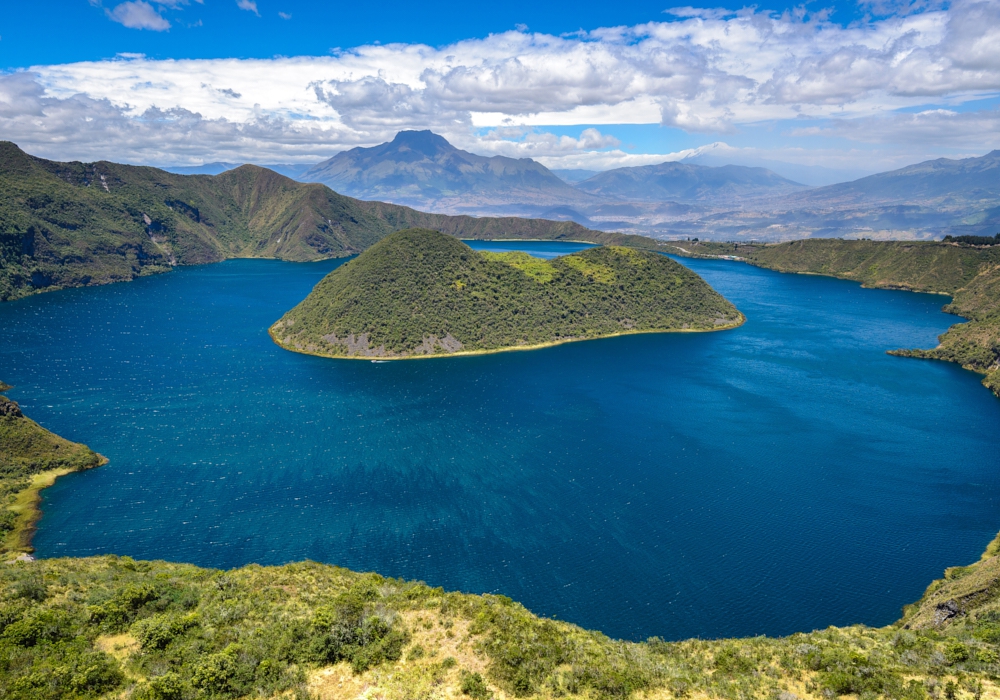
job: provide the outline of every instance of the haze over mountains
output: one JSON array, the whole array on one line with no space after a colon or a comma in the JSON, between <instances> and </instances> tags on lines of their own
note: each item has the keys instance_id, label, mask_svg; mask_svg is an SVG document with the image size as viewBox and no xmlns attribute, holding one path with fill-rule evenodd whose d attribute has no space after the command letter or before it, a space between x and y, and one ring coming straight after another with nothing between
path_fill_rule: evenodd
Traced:
<instances>
[{"instance_id":1,"label":"haze over mountains","mask_svg":"<svg viewBox=\"0 0 1000 700\"><path fill-rule=\"evenodd\" d=\"M363 200L386 201L433 213L528 217L575 222L592 229L673 238L784 240L806 236L934 239L949 234L991 234L1000 229L1000 152L962 160L940 159L832 185L810 187L763 167L720 163L726 153L707 149L686 160L597 172L584 170L550 171L535 160L480 156L459 149L431 131L402 131L392 141L370 148L353 148L315 165L269 166L302 182L320 182L340 193ZM174 172L224 172L231 164L215 163Z\"/></svg>"},{"instance_id":2,"label":"haze over mountains","mask_svg":"<svg viewBox=\"0 0 1000 700\"><path fill-rule=\"evenodd\" d=\"M356 148L339 154L302 174L301 180L324 183L336 191L361 199L378 199L434 212L453 214L534 216L551 219L575 221L589 227L650 232L646 221L664 214L688 216L706 212L723 202L729 205L760 198L770 198L805 188L763 168L732 166L721 168L674 163L636 168L622 168L601 173L581 170L563 172L561 178L534 160L479 156L456 148L445 139L429 131L402 131L389 143L369 148ZM676 206L707 201L708 207ZM633 203L621 208L621 202Z\"/></svg>"},{"instance_id":3,"label":"haze over mountains","mask_svg":"<svg viewBox=\"0 0 1000 700\"><path fill-rule=\"evenodd\" d=\"M805 186L782 177L765 168L730 165L712 167L674 162L667 162L655 165L619 168L600 173L579 183L576 188L594 195L629 201L670 201L685 202L747 199L781 195L804 190Z\"/></svg>"}]
</instances>

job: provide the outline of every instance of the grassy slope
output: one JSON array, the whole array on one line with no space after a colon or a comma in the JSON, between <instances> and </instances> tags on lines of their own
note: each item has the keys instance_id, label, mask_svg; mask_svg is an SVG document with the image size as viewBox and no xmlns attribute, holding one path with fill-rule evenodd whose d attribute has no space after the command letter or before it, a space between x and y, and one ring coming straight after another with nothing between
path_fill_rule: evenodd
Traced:
<instances>
[{"instance_id":1,"label":"grassy slope","mask_svg":"<svg viewBox=\"0 0 1000 700\"><path fill-rule=\"evenodd\" d=\"M103 463L103 458L83 445L68 441L46 430L22 414L16 403L0 395L0 557L16 552L31 551L30 540L38 516L39 490L49 485L60 475L97 466Z\"/></svg>"},{"instance_id":2,"label":"grassy slope","mask_svg":"<svg viewBox=\"0 0 1000 700\"><path fill-rule=\"evenodd\" d=\"M618 333L660 330L706 330L742 322L739 312L695 274L660 254L621 247L598 247L547 261L533 261L524 254L481 254L442 232L411 228L388 236L362 255L328 274L307 298L272 326L272 338L289 349L333 356L352 354L399 357L429 352L479 351L605 336ZM350 338L365 338L360 349L352 352L348 344Z\"/></svg>"},{"instance_id":3,"label":"grassy slope","mask_svg":"<svg viewBox=\"0 0 1000 700\"><path fill-rule=\"evenodd\" d=\"M959 578L954 573L906 615L907 626L834 628L777 639L620 642L563 622L540 618L503 596L462 594L308 562L277 567L250 566L226 572L160 562L141 562L112 557L48 560L0 567L0 696L14 700L44 700L68 697L169 698L297 697L414 699L419 698L725 698L733 700L834 697L978 700L1000 697L1000 616L995 611L998 568L993 558ZM941 621L937 606L954 598L957 615Z\"/></svg>"},{"instance_id":4,"label":"grassy slope","mask_svg":"<svg viewBox=\"0 0 1000 700\"><path fill-rule=\"evenodd\" d=\"M903 289L952 295L952 303L944 307L946 311L968 318L970 322L955 325L939 338L939 346L933 349L893 351L896 355L951 361L984 375L983 383L1000 397L1000 246L977 247L938 242L882 242L835 239L809 239L774 245L752 245L678 242L672 245L679 254L709 256L727 255L740 257L753 264L778 271L828 275L857 281L868 287Z\"/></svg>"},{"instance_id":5,"label":"grassy slope","mask_svg":"<svg viewBox=\"0 0 1000 700\"><path fill-rule=\"evenodd\" d=\"M399 206L375 202L361 202L338 194L322 185L299 183L266 169L246 165L216 176L171 174L158 169L108 163L61 163L30 157L10 142L0 142L0 302L39 291L128 280L143 274L166 271L173 265L208 263L234 257L273 257L297 262L356 254L392 231L420 224L459 236L511 238L568 239L656 247L650 239L591 231L574 223L509 218L483 219L427 214Z\"/></svg>"}]
</instances>

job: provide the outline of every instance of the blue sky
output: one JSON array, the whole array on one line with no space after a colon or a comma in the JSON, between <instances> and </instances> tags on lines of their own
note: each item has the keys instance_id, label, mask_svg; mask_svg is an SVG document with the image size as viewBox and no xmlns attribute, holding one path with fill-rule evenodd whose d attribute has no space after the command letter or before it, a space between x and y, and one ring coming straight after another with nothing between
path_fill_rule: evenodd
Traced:
<instances>
[{"instance_id":1,"label":"blue sky","mask_svg":"<svg viewBox=\"0 0 1000 700\"><path fill-rule=\"evenodd\" d=\"M298 0L63 0L58 2L9 4L0 18L0 135L41 156L63 159L107 159L168 165L214 161L314 162L349 147L379 144L404 128L429 128L473 152L535 158L551 167L603 169L685 157L709 163L787 164L826 169L835 178L887 169L939 156L966 157L1000 147L1000 0L882 0L798 5L719 3L694 8L644 0L626 3L547 2L470 5L456 2L333 3Z\"/></svg>"},{"instance_id":2,"label":"blue sky","mask_svg":"<svg viewBox=\"0 0 1000 700\"><path fill-rule=\"evenodd\" d=\"M631 0L625 3L564 0L495 3L384 1L376 2L322 2L299 0L255 0L256 11L239 9L236 0L210 0L182 2L148 3L172 26L166 31L137 31L108 20L107 12L122 3L112 0L92 3L87 0L57 0L53 2L9 3L0 17L0 53L4 69L29 67L33 65L114 58L118 53L142 53L152 58L267 58L277 55L324 55L332 49L375 43L422 43L440 45L526 26L532 31L559 35L584 29L668 20L663 11L674 4L653 0ZM815 5L833 10L833 19L843 24L864 16L865 9L852 2ZM787 2L754 2L759 8L781 12L794 6ZM742 2L711 2L711 6L739 10L747 4Z\"/></svg>"}]
</instances>

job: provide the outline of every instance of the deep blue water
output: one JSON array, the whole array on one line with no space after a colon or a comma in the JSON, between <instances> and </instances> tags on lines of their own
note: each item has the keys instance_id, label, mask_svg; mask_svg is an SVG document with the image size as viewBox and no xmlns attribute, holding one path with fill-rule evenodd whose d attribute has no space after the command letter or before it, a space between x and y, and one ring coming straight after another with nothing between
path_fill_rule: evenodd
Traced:
<instances>
[{"instance_id":1,"label":"deep blue water","mask_svg":"<svg viewBox=\"0 0 1000 700\"><path fill-rule=\"evenodd\" d=\"M271 343L264 330L338 263L304 264L244 260L190 268L125 284L52 293L0 306L0 377L17 386L11 393L37 421L110 457L108 466L65 478L45 492L44 515L35 543L42 556L115 553L225 567L309 558L467 591L504 593L538 611L626 638L777 634L856 622L887 624L947 566L973 562L1000 526L1000 443L995 440L1000 404L974 375L949 364L889 357L885 349L929 345L956 319L938 312L946 298L872 289L823 277L783 275L729 262L685 261L749 316L743 328L719 333L638 335L509 354L381 364L327 360L285 352Z\"/></svg>"}]
</instances>

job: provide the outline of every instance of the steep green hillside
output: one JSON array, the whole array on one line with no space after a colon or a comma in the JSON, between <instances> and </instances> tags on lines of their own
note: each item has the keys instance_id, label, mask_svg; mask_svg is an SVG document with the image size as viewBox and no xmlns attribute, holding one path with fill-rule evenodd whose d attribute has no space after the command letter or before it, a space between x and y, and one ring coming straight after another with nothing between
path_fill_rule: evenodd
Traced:
<instances>
[{"instance_id":1,"label":"steep green hillside","mask_svg":"<svg viewBox=\"0 0 1000 700\"><path fill-rule=\"evenodd\" d=\"M970 246L952 242L866 241L835 239L809 239L774 245L756 245L676 242L671 245L678 254L712 257L733 256L759 266L780 271L827 275L858 281L868 287L902 289L951 295L954 299L943 310L968 318L970 322L955 325L939 338L939 346L933 349L892 351L895 355L951 361L984 375L983 383L1000 397L1000 246Z\"/></svg>"},{"instance_id":2,"label":"steep green hillside","mask_svg":"<svg viewBox=\"0 0 1000 700\"><path fill-rule=\"evenodd\" d=\"M30 540L34 524L40 514L37 508L39 500L38 491L53 483L57 476L98 466L104 462L103 458L83 445L68 441L50 432L24 416L18 404L0 395L0 557L13 552L31 551ZM0 381L0 392L11 388Z\"/></svg>"},{"instance_id":3,"label":"steep green hillside","mask_svg":"<svg viewBox=\"0 0 1000 700\"><path fill-rule=\"evenodd\" d=\"M404 207L376 202L362 202L337 194L323 185L299 183L261 167L246 165L216 176L172 174L158 169L108 163L59 163L29 156L9 142L0 142L0 301L18 298L37 291L129 280L137 276L169 270L173 265L209 263L235 257L273 257L296 262L357 254L392 231L420 224L460 236L481 237L563 239L652 244L650 240L594 232L572 223L512 218L482 219L425 214Z\"/></svg>"},{"instance_id":4,"label":"steep green hillside","mask_svg":"<svg viewBox=\"0 0 1000 700\"><path fill-rule=\"evenodd\" d=\"M590 698L772 700L852 698L907 700L994 700L1000 690L1000 616L997 612L998 566L994 556L973 567L953 569L895 626L834 628L782 638L624 642L559 621L540 618L503 596L448 593L439 588L307 562L276 567L248 566L231 572L111 557L43 560L0 567L0 696L14 700L48 700L103 697L142 700L190 700L205 698L423 699Z\"/></svg>"},{"instance_id":5,"label":"steep green hillside","mask_svg":"<svg viewBox=\"0 0 1000 700\"><path fill-rule=\"evenodd\" d=\"M742 315L695 274L660 254L616 246L594 248L544 262L522 253L493 254L477 252L448 235L424 229L409 229L386 237L362 255L328 274L307 298L271 327L272 338L286 349L329 356L391 357L500 350L633 332L716 329L741 323Z\"/></svg>"}]
</instances>

